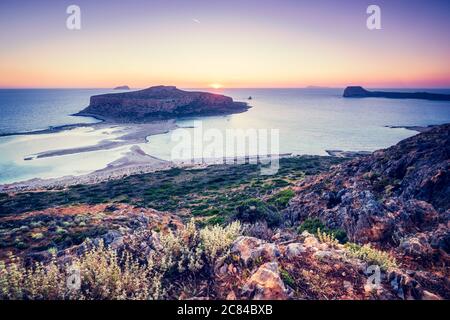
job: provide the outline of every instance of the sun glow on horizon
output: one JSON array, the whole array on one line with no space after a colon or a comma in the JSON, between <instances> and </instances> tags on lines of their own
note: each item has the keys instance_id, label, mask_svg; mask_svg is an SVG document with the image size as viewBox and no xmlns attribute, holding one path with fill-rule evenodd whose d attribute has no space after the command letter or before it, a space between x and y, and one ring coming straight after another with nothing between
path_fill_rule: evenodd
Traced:
<instances>
[{"instance_id":1,"label":"sun glow on horizon","mask_svg":"<svg viewBox=\"0 0 450 320\"><path fill-rule=\"evenodd\" d=\"M211 88L215 89L219 89L223 88L223 85L218 83L213 83L209 85Z\"/></svg>"}]
</instances>

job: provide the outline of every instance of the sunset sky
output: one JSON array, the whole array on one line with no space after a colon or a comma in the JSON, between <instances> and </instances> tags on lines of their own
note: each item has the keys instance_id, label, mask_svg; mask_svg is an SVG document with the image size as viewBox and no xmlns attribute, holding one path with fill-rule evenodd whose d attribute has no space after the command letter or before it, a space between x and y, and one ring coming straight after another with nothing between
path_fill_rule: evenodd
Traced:
<instances>
[{"instance_id":1,"label":"sunset sky","mask_svg":"<svg viewBox=\"0 0 450 320\"><path fill-rule=\"evenodd\" d=\"M230 87L300 87L312 85L340 87L355 84L371 87L408 87L413 88L450 87L450 0L415 1L411 0L379 1L349 0L345 1L259 0L164 0L158 1L146 0L111 1L0 0L0 88L110 87L125 84L135 88L161 84L192 88L208 87L214 84ZM366 26L366 9L371 3L381 6L382 30L368 30ZM71 3L81 7L81 30L73 31L66 29L66 9Z\"/></svg>"}]
</instances>

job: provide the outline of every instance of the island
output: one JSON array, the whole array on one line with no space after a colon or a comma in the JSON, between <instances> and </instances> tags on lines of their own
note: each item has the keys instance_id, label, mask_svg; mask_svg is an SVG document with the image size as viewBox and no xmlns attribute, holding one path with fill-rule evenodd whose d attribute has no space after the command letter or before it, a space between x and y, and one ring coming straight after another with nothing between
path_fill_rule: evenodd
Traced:
<instances>
[{"instance_id":1,"label":"island","mask_svg":"<svg viewBox=\"0 0 450 320\"><path fill-rule=\"evenodd\" d=\"M179 117L194 116L224 115L245 112L249 107L245 102L236 102L230 97L222 95L203 92L184 91L176 88L175 86L155 86L143 90L121 93L116 93L97 95L91 97L89 106L75 115L78 116L91 116L104 120L108 120L116 122L136 122L141 123L155 120L172 119Z\"/></svg>"},{"instance_id":2,"label":"island","mask_svg":"<svg viewBox=\"0 0 450 320\"><path fill-rule=\"evenodd\" d=\"M130 87L126 85L122 85L124 86L118 86L113 89L115 90L130 90Z\"/></svg>"},{"instance_id":3,"label":"island","mask_svg":"<svg viewBox=\"0 0 450 320\"><path fill-rule=\"evenodd\" d=\"M423 92L395 92L373 91L369 91L360 86L349 86L344 90L343 97L350 98L357 98L374 97L379 98L402 99L417 99L439 101L450 101L450 94L442 94Z\"/></svg>"}]
</instances>

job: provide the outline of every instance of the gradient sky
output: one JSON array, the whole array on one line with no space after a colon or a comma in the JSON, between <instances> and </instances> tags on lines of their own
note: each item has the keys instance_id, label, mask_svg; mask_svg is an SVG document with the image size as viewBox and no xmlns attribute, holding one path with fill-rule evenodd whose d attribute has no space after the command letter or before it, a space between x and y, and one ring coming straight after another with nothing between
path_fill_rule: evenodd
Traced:
<instances>
[{"instance_id":1,"label":"gradient sky","mask_svg":"<svg viewBox=\"0 0 450 320\"><path fill-rule=\"evenodd\" d=\"M368 87L408 87L413 88L450 87L450 0L397 0L393 1L361 0L328 1L276 0L170 0L86 1L0 0L0 87L97 87L110 87L125 84L135 87L146 87L159 84L170 84L182 87L206 87L216 83L229 87L300 87L309 85L342 87L356 83ZM366 27L366 7L371 4L380 5L382 12L382 30L369 31ZM81 6L82 28L79 32L66 29L66 9L71 3Z\"/></svg>"}]
</instances>

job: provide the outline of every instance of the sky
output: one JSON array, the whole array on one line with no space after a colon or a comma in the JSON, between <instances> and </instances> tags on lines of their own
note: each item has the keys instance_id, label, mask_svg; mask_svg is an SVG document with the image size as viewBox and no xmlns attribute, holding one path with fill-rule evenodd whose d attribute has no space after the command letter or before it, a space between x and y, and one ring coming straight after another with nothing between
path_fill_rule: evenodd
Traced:
<instances>
[{"instance_id":1,"label":"sky","mask_svg":"<svg viewBox=\"0 0 450 320\"><path fill-rule=\"evenodd\" d=\"M344 87L348 85L362 85L369 88L450 88L450 0L401 0L389 1L339 0L229 0L225 1L207 0L95 0L0 0L0 88L107 88L123 85L139 88L163 84L189 88L220 87L296 87L313 86ZM66 8L73 3L81 8L81 30L69 30L66 26ZM369 30L366 25L367 16L366 9L373 3L381 8L381 30Z\"/></svg>"}]
</instances>

